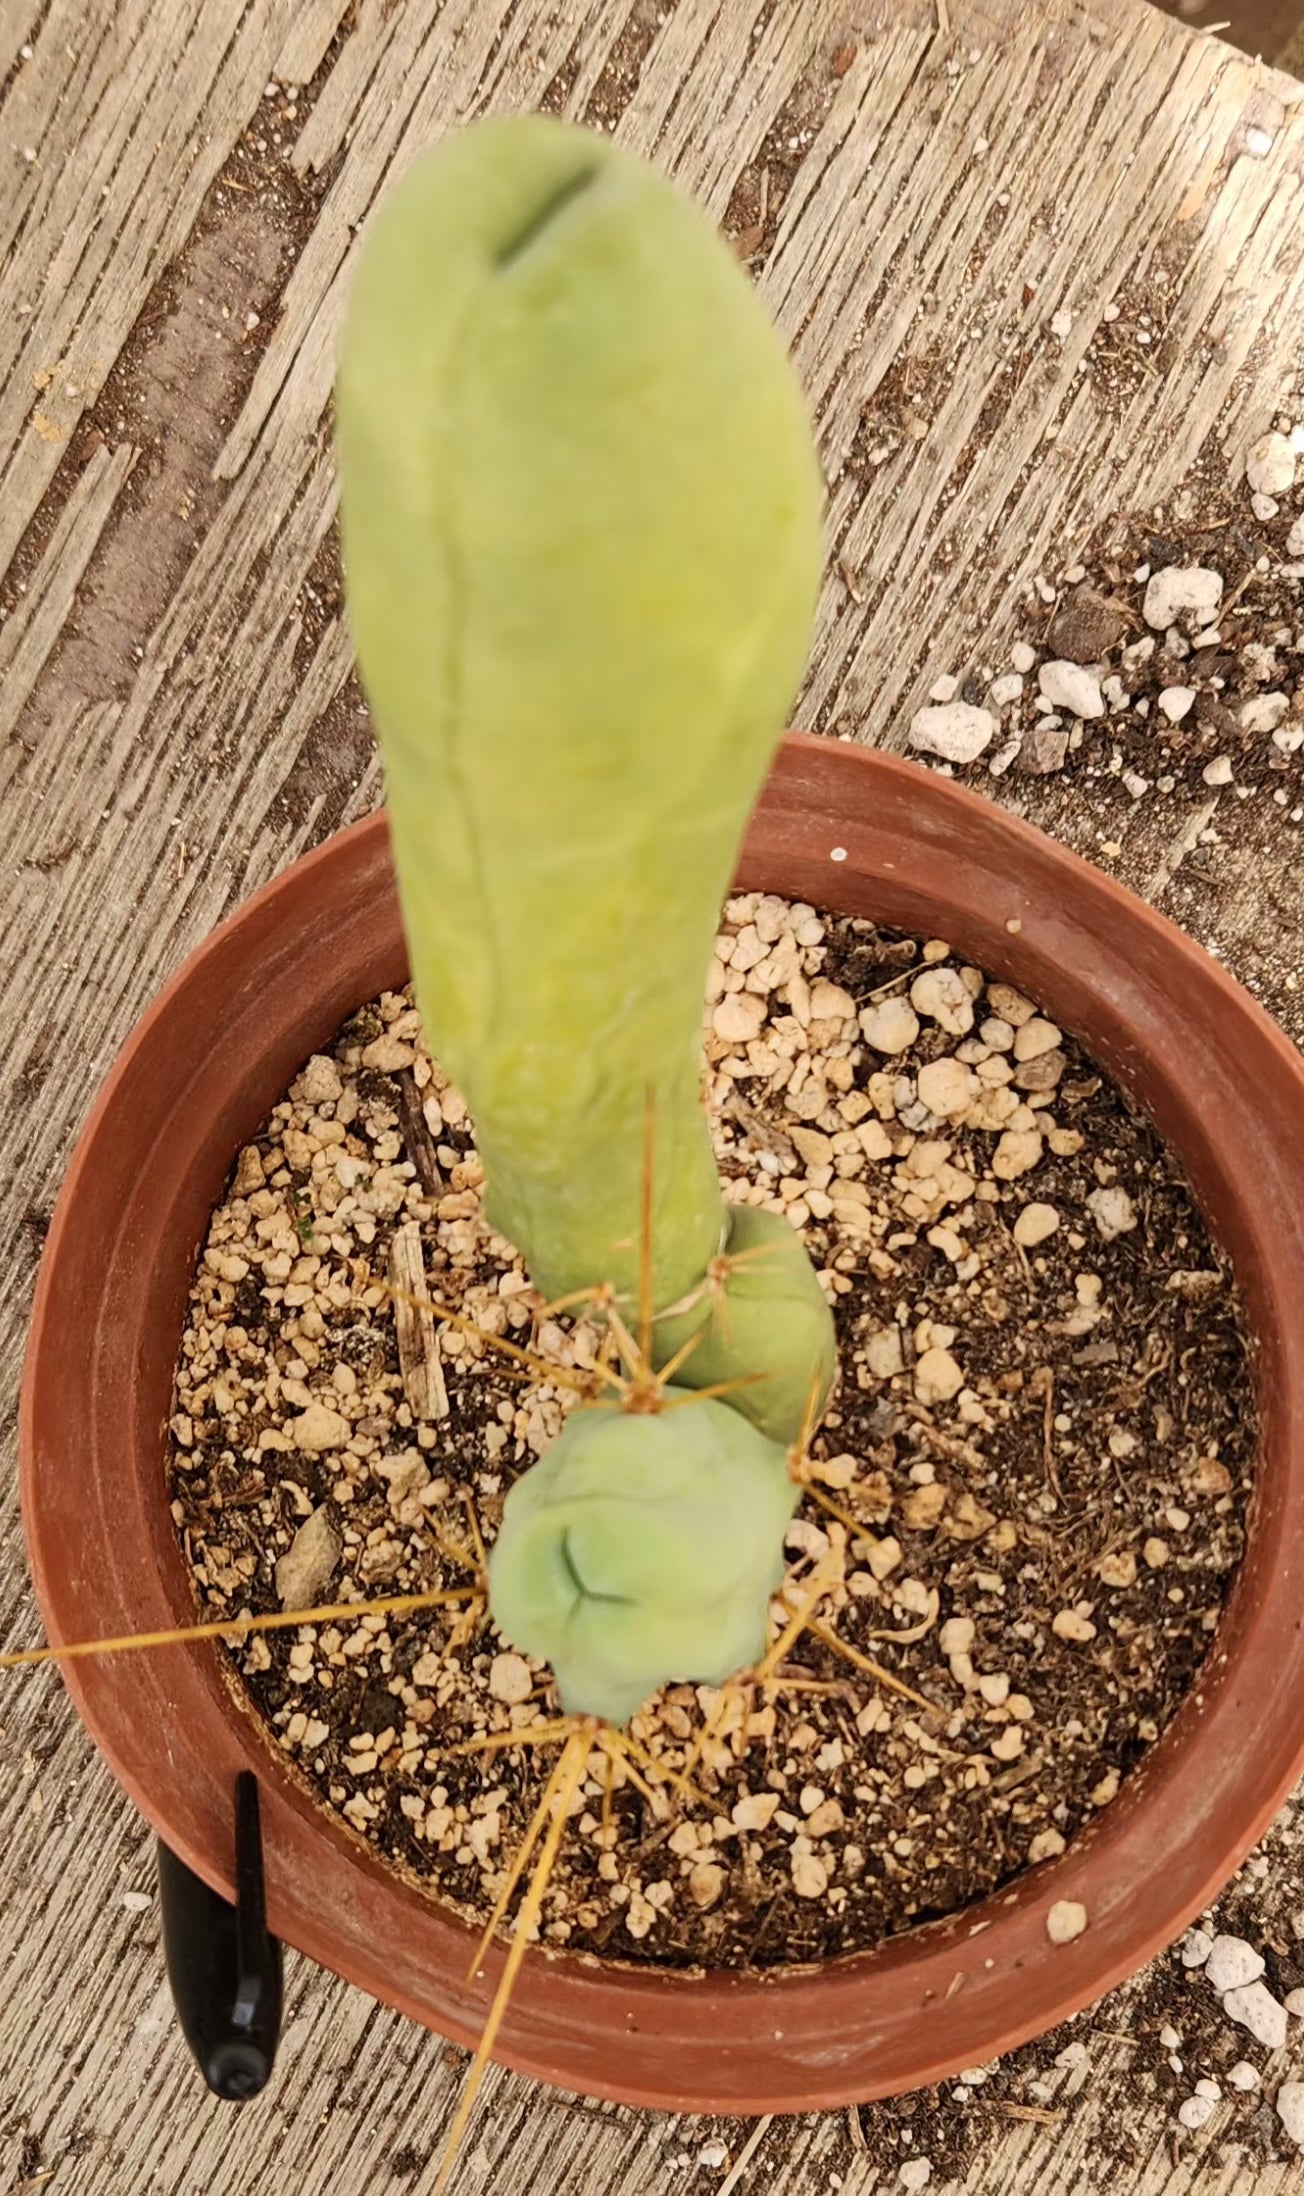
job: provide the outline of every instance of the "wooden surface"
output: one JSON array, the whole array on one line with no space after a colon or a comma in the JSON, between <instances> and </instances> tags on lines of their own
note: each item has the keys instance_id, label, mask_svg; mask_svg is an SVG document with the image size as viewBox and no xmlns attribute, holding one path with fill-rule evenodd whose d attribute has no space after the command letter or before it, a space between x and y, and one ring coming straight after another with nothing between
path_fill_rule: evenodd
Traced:
<instances>
[{"instance_id":1,"label":"wooden surface","mask_svg":"<svg viewBox=\"0 0 1304 2196\"><path fill-rule=\"evenodd\" d=\"M0 1426L5 1442L0 1593L14 1643L36 1636L12 1488L15 1401L24 1324L43 1226L97 1079L158 983L239 897L378 797L377 772L339 618L326 419L332 352L353 239L385 177L454 120L539 102L605 124L676 171L742 242L794 349L815 409L830 487L834 552L801 720L900 746L909 712L939 672L1003 660L1031 577L1113 507L1157 502L1220 436L1235 450L1294 392L1304 326L1304 121L1286 107L1299 89L1130 0L1025 8L1012 0L777 0L353 0L9 0L0 21L0 600L0 1243ZM459 2077L438 2043L324 1974L294 1964L282 2068L270 2095L237 2115L203 2097L177 2038L160 1974L156 1915L122 1899L152 1887L151 1844L84 1739L53 1678L4 1680L0 2187L83 2196L236 2196L252 2190L422 2196ZM1172 2098L1139 2090L1125 2030L1144 1983L1091 2030L1089 2079L1052 2071L1052 2118L971 2113L966 2186L1042 2195L1245 2187L1218 2118L1173 2156ZM749 2131L580 2106L495 2074L459 2185L504 2196L721 2188L696 2151L718 2133L738 2159ZM1196 897L1181 868L1200 806L1139 810L1115 869L1225 951L1300 1037L1304 922L1285 838L1261 809L1235 807ZM772 2126L740 2165L737 2189L856 2196L896 2185L871 2111L863 2153L840 2115ZM1076 365L1106 302L1149 288L1163 323L1154 366L1120 397ZM1087 851L1099 837L1088 791L1065 781L1036 812ZM1300 2168L1270 2165L1254 2183L1266 2196L1301 2184ZM1048 345L1043 324L1060 305L1076 314L1071 339ZM1273 1869L1298 1867L1304 1841L1283 1833ZM887 454L864 463L865 434L888 422Z\"/></svg>"}]
</instances>

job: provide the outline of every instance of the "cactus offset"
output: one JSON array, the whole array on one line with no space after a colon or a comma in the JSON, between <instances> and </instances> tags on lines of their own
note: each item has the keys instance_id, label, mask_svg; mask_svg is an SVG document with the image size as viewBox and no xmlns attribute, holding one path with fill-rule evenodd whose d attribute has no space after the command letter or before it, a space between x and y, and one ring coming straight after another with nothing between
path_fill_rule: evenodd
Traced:
<instances>
[{"instance_id":1,"label":"cactus offset","mask_svg":"<svg viewBox=\"0 0 1304 2196\"><path fill-rule=\"evenodd\" d=\"M551 1657L574 1706L626 1702L668 1676L709 1676L761 1630L790 1505L771 1500L779 1443L793 1440L814 1387L826 1396L835 1366L831 1317L802 1247L782 1220L725 1208L701 1099L701 992L721 900L804 657L819 569L819 475L790 365L750 285L707 219L655 172L598 136L536 118L511 118L456 135L415 166L372 222L350 303L337 396L346 576L354 638L384 757L402 907L427 1040L471 1106L493 1222L520 1247L536 1285L550 1297L608 1284L626 1306L637 1291L644 1122L650 1104L655 1133L650 1285L656 1362L681 1354L676 1383L697 1388L762 1374L722 1403L682 1404L663 1418L603 1413L574 1428L514 1491L492 1568L492 1610L516 1643ZM622 1577L620 1483L661 1475L656 1564L639 1574L638 1621L612 1600L609 1678L593 1594L564 1622L547 1595L562 1531L539 1524L577 1465L609 1447L613 1460L602 1557ZM724 1587L713 1602L697 1573L703 1503L713 1514Z\"/></svg>"}]
</instances>

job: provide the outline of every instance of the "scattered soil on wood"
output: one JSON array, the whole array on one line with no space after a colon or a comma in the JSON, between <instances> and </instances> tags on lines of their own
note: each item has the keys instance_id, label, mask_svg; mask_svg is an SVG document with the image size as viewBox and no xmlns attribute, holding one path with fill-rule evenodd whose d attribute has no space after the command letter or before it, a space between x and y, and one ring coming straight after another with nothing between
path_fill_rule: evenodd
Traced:
<instances>
[{"instance_id":1,"label":"scattered soil on wood","mask_svg":"<svg viewBox=\"0 0 1304 2196\"><path fill-rule=\"evenodd\" d=\"M1251 1372L1235 1289L1175 1164L1147 1123L1035 1005L928 943L753 894L730 903L710 976L707 1088L727 1194L782 1210L801 1231L837 1311L843 1379L809 1457L812 1484L788 1536L793 1599L818 1563L835 1581L772 1686L666 1689L631 1732L668 1778L701 1746L691 1798L673 1806L643 1756L642 1782L594 1754L544 1913L549 1942L668 1964L771 1965L847 1953L971 1901L1060 1850L1140 1762L1200 1670L1241 1548L1256 1442ZM424 1052L408 999L389 994L347 1022L331 1054L313 1059L238 1163L202 1255L180 1359L171 1466L174 1517L207 1615L476 1583L475 1533L493 1539L507 1486L550 1443L574 1394L558 1381L520 1379L489 1345L396 1305L389 1281L457 1307L485 1332L529 1344L566 1379L595 1361L597 1326L547 1316L509 1244L487 1230L467 1110ZM252 1639L236 1656L251 1707L320 1800L408 1875L468 1915L486 1916L556 1758L546 1746L459 1754L457 1744L531 1724L552 1713L549 1674L504 1648L475 1599L464 1610L285 1631Z\"/></svg>"}]
</instances>

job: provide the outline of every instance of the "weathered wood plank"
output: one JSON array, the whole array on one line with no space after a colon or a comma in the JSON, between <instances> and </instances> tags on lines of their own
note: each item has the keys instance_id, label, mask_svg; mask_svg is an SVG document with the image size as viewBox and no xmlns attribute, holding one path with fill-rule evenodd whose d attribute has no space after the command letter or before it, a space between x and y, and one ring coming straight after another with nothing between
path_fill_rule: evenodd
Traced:
<instances>
[{"instance_id":1,"label":"weathered wood plank","mask_svg":"<svg viewBox=\"0 0 1304 2196\"><path fill-rule=\"evenodd\" d=\"M1289 85L1127 0L947 2L539 0L111 0L31 2L31 28L0 28L0 132L19 152L0 172L0 567L49 498L13 569L28 591L3 597L0 852L0 983L0 1429L10 1457L21 1337L42 1224L97 1079L157 984L237 898L379 795L378 774L337 598L326 421L335 338L354 238L384 181L458 119L548 101L657 154L723 219L760 230L751 262L794 347L819 420L834 549L801 716L896 745L927 683L1011 637L1030 576L1114 505L1157 502L1216 435L1239 448L1291 388L1304 326L1303 127ZM153 1913L121 1901L152 1886L149 1837L88 1746L55 1681L39 1672L6 1692L0 1805L8 1991L0 2015L0 2188L52 2168L55 2196L232 2196L254 2187L426 2196L461 2059L327 1975L295 1965L276 2091L238 2118L202 2094L169 2018ZM697 2147L719 2133L742 2195L862 2196L897 2185L887 2114L868 2112L863 2154L838 2114L773 2125L744 2159L749 2130L579 2105L495 2073L463 2169L461 2188L514 2196L718 2188ZM1145 2000L1146 1978L1074 2027L1090 2063L1043 2076L1056 2124L1021 2122L976 2099L964 2169L931 2187L1056 2196L1103 2185L1098 2159L1125 2124L1135 2162L1111 2173L1126 2196L1247 2186L1219 2145L1230 2107L1172 2163L1170 2099L1136 2087L1125 2032ZM1213 812L1203 803L1138 820L1116 868L1222 951L1303 1036L1304 913L1271 817L1232 806L1217 864L1193 882L1182 852ZM230 293L231 336L209 294L289 202L313 211L251 372L238 348L246 294ZM1114 394L1080 363L1111 299L1155 298L1154 359ZM308 86L268 180L214 195L273 78ZM15 1640L35 1635L12 1496L0 1501L0 1607ZM1032 792L1002 788L1088 852L1097 832L1089 794L1071 783ZM168 340L192 359L213 416L182 423ZM134 328L125 421L96 399ZM1278 1832L1273 1871L1299 1869L1304 1833ZM1262 2196L1298 2188L1297 2167L1255 2169ZM129 399L154 368L152 425L137 428ZM1047 326L1061 307L1075 316L1063 342Z\"/></svg>"}]
</instances>

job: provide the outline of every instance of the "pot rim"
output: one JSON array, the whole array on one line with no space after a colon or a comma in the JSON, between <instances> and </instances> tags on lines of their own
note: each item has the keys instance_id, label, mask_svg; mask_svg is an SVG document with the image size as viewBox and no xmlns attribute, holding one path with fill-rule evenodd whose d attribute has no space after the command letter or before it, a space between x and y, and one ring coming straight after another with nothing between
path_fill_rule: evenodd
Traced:
<instances>
[{"instance_id":1,"label":"pot rim","mask_svg":"<svg viewBox=\"0 0 1304 2196\"><path fill-rule=\"evenodd\" d=\"M1304 1061L1254 1001L1185 934L1101 872L969 790L881 751L788 734L748 835L737 883L939 936L1031 994L1148 1105L1230 1251L1255 1324L1263 1439L1248 1547L1202 1678L1117 1799L1054 1860L967 1910L821 1968L699 1975L528 1954L495 2057L561 2086L641 2105L726 2112L817 2109L924 2085L1009 2050L1095 2000L1171 1941L1220 1889L1304 1769L1304 1250ZM36 1592L51 1643L192 1616L160 1471L166 1421L142 1365L153 1331L183 1303L201 1230L234 1153L307 1055L302 1030L338 1027L339 983L367 982L351 1005L398 979L402 955L382 811L304 855L226 919L172 977L134 1028L90 1112L55 1210L38 1280L20 1404L22 1502ZM313 1801L231 1693L215 1645L62 1666L76 1706L121 1783L168 1844L209 1882L229 1893L230 1776L252 1765L263 1787L270 1923L286 1941L443 2033L473 2044L503 1955L491 1953L479 1991L462 1982L471 1928L405 1884ZM255 1031L265 998L278 1003L281 1068L266 1061L259 1092L238 1089L234 1041L195 1057L196 1032ZM138 1150L150 1106L197 1150L174 1183L169 1137L153 1148L162 1210L142 1201ZM1072 1943L1051 1945L1045 1915L1058 1900L1081 1900L1089 1925ZM313 995L286 1005L305 961L320 971ZM199 1122L191 1101L211 1085L213 1118ZM160 1747L140 1727L148 1715L168 1734ZM307 1897L305 1869L328 1896Z\"/></svg>"}]
</instances>

